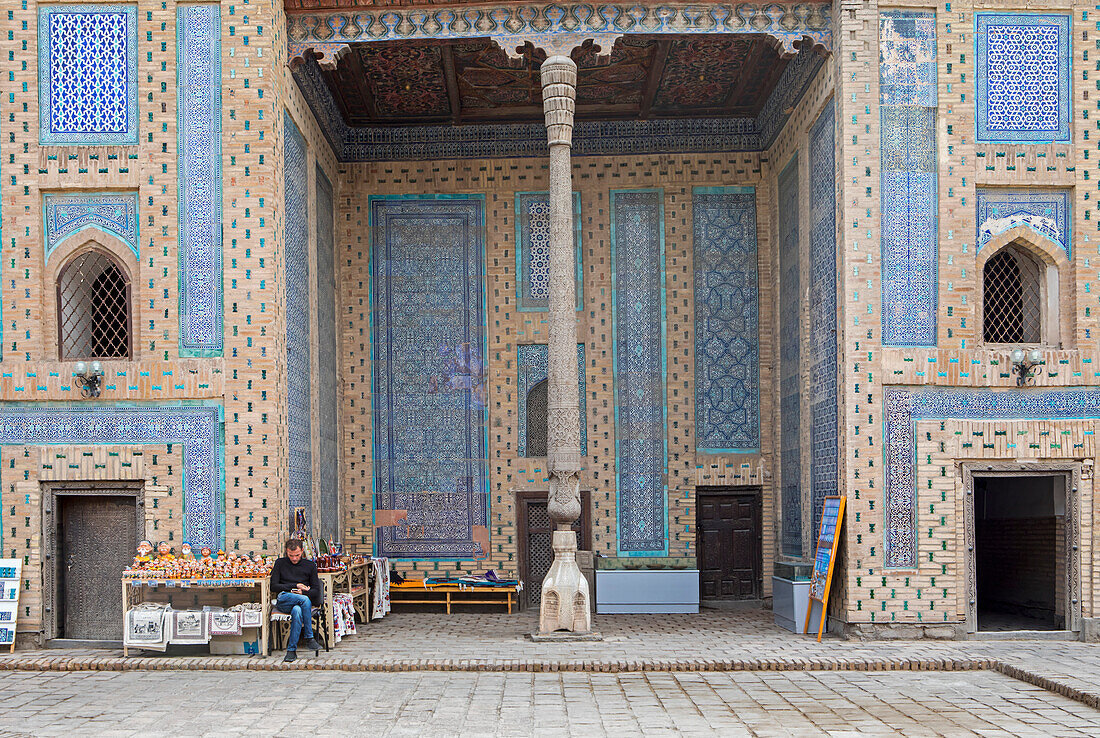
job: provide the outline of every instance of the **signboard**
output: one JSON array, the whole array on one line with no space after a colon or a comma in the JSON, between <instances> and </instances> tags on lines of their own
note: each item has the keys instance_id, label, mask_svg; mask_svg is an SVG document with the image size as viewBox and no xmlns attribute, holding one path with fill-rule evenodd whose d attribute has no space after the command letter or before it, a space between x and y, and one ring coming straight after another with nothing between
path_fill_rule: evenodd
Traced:
<instances>
[{"instance_id":1,"label":"signboard","mask_svg":"<svg viewBox=\"0 0 1100 738\"><path fill-rule=\"evenodd\" d=\"M846 498L842 496L825 497L823 504L822 516L809 594L811 605L808 610L803 633L808 633L812 611L812 601L820 602L821 617L818 630L817 641L821 640L825 622L828 597L838 542L838 536L843 520Z\"/></svg>"},{"instance_id":2,"label":"signboard","mask_svg":"<svg viewBox=\"0 0 1100 738\"><path fill-rule=\"evenodd\" d=\"M21 587L21 571L22 559L0 559L0 646L7 644L14 653L16 626L18 615L18 606Z\"/></svg>"}]
</instances>

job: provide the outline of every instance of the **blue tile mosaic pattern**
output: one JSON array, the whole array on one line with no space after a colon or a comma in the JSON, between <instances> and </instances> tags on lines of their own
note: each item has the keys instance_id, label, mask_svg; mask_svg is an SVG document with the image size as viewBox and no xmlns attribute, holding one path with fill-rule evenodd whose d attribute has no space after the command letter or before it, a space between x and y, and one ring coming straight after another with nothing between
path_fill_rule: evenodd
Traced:
<instances>
[{"instance_id":1,"label":"blue tile mosaic pattern","mask_svg":"<svg viewBox=\"0 0 1100 738\"><path fill-rule=\"evenodd\" d=\"M221 92L221 57L220 6L212 3L181 5L177 7L177 86L179 203L180 351L183 356L219 356L223 347L223 318Z\"/></svg>"},{"instance_id":2,"label":"blue tile mosaic pattern","mask_svg":"<svg viewBox=\"0 0 1100 738\"><path fill-rule=\"evenodd\" d=\"M309 223L307 153L305 139L289 114L284 111L284 234L286 301L287 398L287 427L289 451L289 504L292 515L295 508L305 507L307 521L312 519L311 323L308 227Z\"/></svg>"},{"instance_id":3,"label":"blue tile mosaic pattern","mask_svg":"<svg viewBox=\"0 0 1100 738\"><path fill-rule=\"evenodd\" d=\"M527 398L531 389L540 382L548 379L548 344L524 344L517 347L518 390L518 429L519 439L517 448L520 456L527 457L532 455L527 452ZM587 456L586 381L584 344L577 344L577 352L579 387L580 441L581 456Z\"/></svg>"},{"instance_id":4,"label":"blue tile mosaic pattern","mask_svg":"<svg viewBox=\"0 0 1100 738\"><path fill-rule=\"evenodd\" d=\"M118 445L181 444L183 448L183 464L184 538L195 546L208 545L215 549L224 547L224 474L223 411L221 405L194 402L167 406L136 404L121 406L86 404L78 406L0 404L0 445Z\"/></svg>"},{"instance_id":5,"label":"blue tile mosaic pattern","mask_svg":"<svg viewBox=\"0 0 1100 738\"><path fill-rule=\"evenodd\" d=\"M376 510L407 510L407 520L377 530L376 555L405 559L471 559L474 553L473 527L488 525L488 457L486 336L483 197L469 196L377 197L370 198L374 493Z\"/></svg>"},{"instance_id":6,"label":"blue tile mosaic pattern","mask_svg":"<svg viewBox=\"0 0 1100 738\"><path fill-rule=\"evenodd\" d=\"M971 389L919 389L888 387L884 391L885 437L884 459L886 476L885 511L885 567L915 569L918 562L916 519L915 421L927 419L990 420L1033 420L1100 419L1100 388L1001 390Z\"/></svg>"},{"instance_id":7,"label":"blue tile mosaic pattern","mask_svg":"<svg viewBox=\"0 0 1100 738\"><path fill-rule=\"evenodd\" d=\"M1022 222L1051 240L1061 248L1069 259L1072 254L1072 230L1071 204L1068 190L1019 189L1015 190L978 188L976 198L976 251L980 252L992 237L1001 231L993 226L1010 227Z\"/></svg>"},{"instance_id":8,"label":"blue tile mosaic pattern","mask_svg":"<svg viewBox=\"0 0 1100 738\"><path fill-rule=\"evenodd\" d=\"M811 447L810 451L812 531L819 531L824 497L838 495L839 432L838 423L838 396L837 290L838 278L836 233L836 200L835 135L834 106L831 100L809 131L809 222L809 326L809 409L811 421Z\"/></svg>"},{"instance_id":9,"label":"blue tile mosaic pattern","mask_svg":"<svg viewBox=\"0 0 1100 738\"><path fill-rule=\"evenodd\" d=\"M594 121L576 121L573 134L573 155L588 155L657 154L699 152L762 151L771 146L822 65L823 57L807 46L791 60L756 118L704 118ZM310 59L293 70L293 76L340 161L395 161L455 158L522 157L546 157L549 152L543 123L504 123L455 126L381 126L349 127L344 121L315 60Z\"/></svg>"},{"instance_id":10,"label":"blue tile mosaic pattern","mask_svg":"<svg viewBox=\"0 0 1100 738\"><path fill-rule=\"evenodd\" d=\"M919 11L884 11L880 13L880 59L882 315L882 344L889 346L936 346L938 291L937 176L935 143L936 97L935 13Z\"/></svg>"},{"instance_id":11,"label":"blue tile mosaic pattern","mask_svg":"<svg viewBox=\"0 0 1100 738\"><path fill-rule=\"evenodd\" d=\"M319 533L326 538L343 540L339 517L339 493L340 485L338 464L339 424L338 389L338 367L339 359L336 323L337 303L335 257L335 232L333 187L321 168L317 166L315 178L316 184L317 284L316 288L318 315L318 371L319 489Z\"/></svg>"},{"instance_id":12,"label":"blue tile mosaic pattern","mask_svg":"<svg viewBox=\"0 0 1100 738\"><path fill-rule=\"evenodd\" d=\"M40 142L44 145L69 144L133 144L137 142L136 5L96 4L40 5L38 9L38 26Z\"/></svg>"},{"instance_id":13,"label":"blue tile mosaic pattern","mask_svg":"<svg viewBox=\"0 0 1100 738\"><path fill-rule=\"evenodd\" d=\"M665 409L664 199L662 190L612 190L610 203L611 211L613 298L613 355L616 404L616 467L618 514L618 551L621 556L667 553L667 453Z\"/></svg>"},{"instance_id":14,"label":"blue tile mosaic pattern","mask_svg":"<svg viewBox=\"0 0 1100 738\"><path fill-rule=\"evenodd\" d=\"M781 461L780 465L781 547L784 555L797 557L802 555L802 510L801 477L802 451L800 439L801 425L801 356L800 333L801 312L800 243L799 159L797 153L779 174L777 185L778 193L778 233L780 289L779 296L780 338L780 431Z\"/></svg>"},{"instance_id":15,"label":"blue tile mosaic pattern","mask_svg":"<svg viewBox=\"0 0 1100 738\"><path fill-rule=\"evenodd\" d=\"M544 311L548 310L549 288L550 215L549 196L547 192L518 192L515 198L517 258L517 293L518 309L522 311L539 310ZM579 193L573 193L573 211L577 309L583 302L580 203Z\"/></svg>"},{"instance_id":16,"label":"blue tile mosaic pattern","mask_svg":"<svg viewBox=\"0 0 1100 738\"><path fill-rule=\"evenodd\" d=\"M137 216L137 192L119 193L104 193L71 195L67 194L48 194L44 196L45 256L47 262L58 245L73 234L88 229L100 230L116 237L128 246L135 256L139 256L139 228Z\"/></svg>"},{"instance_id":17,"label":"blue tile mosaic pattern","mask_svg":"<svg viewBox=\"0 0 1100 738\"><path fill-rule=\"evenodd\" d=\"M755 189L751 187L697 188L693 190L695 341L695 404L696 450L700 453L756 453L760 448L759 385L759 294Z\"/></svg>"},{"instance_id":18,"label":"blue tile mosaic pattern","mask_svg":"<svg viewBox=\"0 0 1100 738\"><path fill-rule=\"evenodd\" d=\"M1068 141L1071 111L1070 90L1070 16L1058 14L975 13L976 75L976 136L978 141L1029 142Z\"/></svg>"}]
</instances>

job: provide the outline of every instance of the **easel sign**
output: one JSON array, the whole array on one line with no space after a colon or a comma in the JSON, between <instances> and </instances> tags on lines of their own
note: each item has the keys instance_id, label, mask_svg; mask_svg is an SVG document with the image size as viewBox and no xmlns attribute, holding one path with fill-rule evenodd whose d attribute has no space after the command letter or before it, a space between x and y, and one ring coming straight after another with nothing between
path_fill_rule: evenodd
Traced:
<instances>
[{"instance_id":1,"label":"easel sign","mask_svg":"<svg viewBox=\"0 0 1100 738\"><path fill-rule=\"evenodd\" d=\"M808 631L815 601L819 603L821 613L817 637L817 642L821 641L825 623L828 598L838 542L838 534L842 525L846 499L844 496L832 496L824 498L821 524L809 594L810 604L808 608L804 629L804 635Z\"/></svg>"},{"instance_id":2,"label":"easel sign","mask_svg":"<svg viewBox=\"0 0 1100 738\"><path fill-rule=\"evenodd\" d=\"M0 559L0 646L9 645L10 652L14 652L15 643L16 623L18 616L18 607L21 588L21 571L22 559Z\"/></svg>"}]
</instances>

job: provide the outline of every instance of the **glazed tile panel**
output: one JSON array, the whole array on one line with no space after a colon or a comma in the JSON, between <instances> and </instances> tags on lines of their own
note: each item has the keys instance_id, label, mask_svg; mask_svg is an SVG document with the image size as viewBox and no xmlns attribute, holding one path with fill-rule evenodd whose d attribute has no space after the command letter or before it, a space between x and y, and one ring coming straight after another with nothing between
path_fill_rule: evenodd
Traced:
<instances>
[{"instance_id":1,"label":"glazed tile panel","mask_svg":"<svg viewBox=\"0 0 1100 738\"><path fill-rule=\"evenodd\" d=\"M185 4L177 8L177 47L179 156L178 160L180 237L179 258L180 280L180 346L182 355L219 355L223 348L222 251L221 54L220 11L218 4Z\"/></svg>"},{"instance_id":2,"label":"glazed tile panel","mask_svg":"<svg viewBox=\"0 0 1100 738\"><path fill-rule=\"evenodd\" d=\"M407 510L407 519L377 529L376 555L394 558L470 559L474 554L473 527L488 525L486 370L484 359L486 324L484 288L484 200L475 196L417 198L412 196L370 198L374 493L376 510Z\"/></svg>"},{"instance_id":3,"label":"glazed tile panel","mask_svg":"<svg viewBox=\"0 0 1100 738\"><path fill-rule=\"evenodd\" d=\"M518 309L522 311L548 310L549 290L550 213L549 195L545 192L521 192L516 194L517 262L517 291ZM581 272L580 194L573 192L573 210L577 304L579 309L583 300Z\"/></svg>"},{"instance_id":4,"label":"glazed tile panel","mask_svg":"<svg viewBox=\"0 0 1100 738\"><path fill-rule=\"evenodd\" d=\"M809 384L811 495L812 531L820 531L823 498L838 494L838 412L837 275L834 106L831 100L811 128L809 136L810 216L809 251L809 350L810 380Z\"/></svg>"},{"instance_id":5,"label":"glazed tile panel","mask_svg":"<svg viewBox=\"0 0 1100 738\"><path fill-rule=\"evenodd\" d=\"M977 99L976 106L978 141L1033 142L1069 141L1070 109L1069 15L977 13L976 18Z\"/></svg>"},{"instance_id":6,"label":"glazed tile panel","mask_svg":"<svg viewBox=\"0 0 1100 738\"><path fill-rule=\"evenodd\" d=\"M695 188L693 192L695 343L696 451L702 453L757 453L760 445L759 400L759 342L757 245L755 191L752 187Z\"/></svg>"},{"instance_id":7,"label":"glazed tile panel","mask_svg":"<svg viewBox=\"0 0 1100 738\"><path fill-rule=\"evenodd\" d=\"M72 407L60 405L0 405L0 445L117 445L182 444L184 449L184 538L197 548L206 544L216 549L224 546L224 475L223 418L221 406L196 403L167 406L134 405L122 407L86 405Z\"/></svg>"},{"instance_id":8,"label":"glazed tile panel","mask_svg":"<svg viewBox=\"0 0 1100 738\"><path fill-rule=\"evenodd\" d=\"M880 13L880 59L882 315L882 344L889 346L936 346L936 315L938 296L937 180L935 143L936 93L935 13L920 11L884 11Z\"/></svg>"},{"instance_id":9,"label":"glazed tile panel","mask_svg":"<svg viewBox=\"0 0 1100 738\"><path fill-rule=\"evenodd\" d=\"M801 434L801 359L800 336L801 282L799 270L799 161L796 154L778 176L778 225L780 292L780 424L781 458L780 470L782 526L781 543L783 554L790 556L800 556L802 552Z\"/></svg>"},{"instance_id":10,"label":"glazed tile panel","mask_svg":"<svg viewBox=\"0 0 1100 738\"><path fill-rule=\"evenodd\" d=\"M40 142L44 145L67 144L133 144L137 142L136 5L95 4L41 5L38 10L38 25Z\"/></svg>"},{"instance_id":11,"label":"glazed tile panel","mask_svg":"<svg viewBox=\"0 0 1100 738\"><path fill-rule=\"evenodd\" d=\"M284 238L286 293L287 409L287 428L289 451L289 504L293 519L294 508L305 507L307 520L312 520L311 375L311 329L309 271L307 150L305 139L288 113L284 113L284 190L285 206Z\"/></svg>"},{"instance_id":12,"label":"glazed tile panel","mask_svg":"<svg viewBox=\"0 0 1100 738\"><path fill-rule=\"evenodd\" d=\"M885 566L895 568L916 568L918 563L916 516L915 422L922 419L1008 420L1100 419L1100 391L1094 388L1077 388L1062 390L921 389L893 387L884 392L886 445L884 449L886 478L885 541Z\"/></svg>"},{"instance_id":13,"label":"glazed tile panel","mask_svg":"<svg viewBox=\"0 0 1100 738\"><path fill-rule=\"evenodd\" d=\"M667 491L665 481L667 450L665 435L665 352L663 191L657 189L611 192L614 373L616 400L616 466L618 502L618 546L620 555L667 552Z\"/></svg>"},{"instance_id":14,"label":"glazed tile panel","mask_svg":"<svg viewBox=\"0 0 1100 738\"><path fill-rule=\"evenodd\" d=\"M976 198L976 235L977 251L981 251L991 238L1006 229L1021 223L1029 226L1061 248L1069 259L1072 254L1071 231L1072 226L1071 205L1068 190L1022 189L1018 190L990 189L978 188Z\"/></svg>"},{"instance_id":15,"label":"glazed tile panel","mask_svg":"<svg viewBox=\"0 0 1100 738\"><path fill-rule=\"evenodd\" d=\"M532 456L527 447L527 425L528 421L527 398L531 389L540 382L548 379L548 344L524 344L517 347L518 385L518 424L519 442L517 447L520 455L526 457ZM584 344L577 344L577 351L579 390L580 437L580 449L582 457L587 455L586 388L585 359Z\"/></svg>"},{"instance_id":16,"label":"glazed tile panel","mask_svg":"<svg viewBox=\"0 0 1100 738\"><path fill-rule=\"evenodd\" d=\"M339 494L338 463L339 421L337 390L338 362L338 350L336 324L335 245L333 188L321 168L316 167L316 217L317 249L318 367L319 483L320 532L325 538L341 539L338 498Z\"/></svg>"},{"instance_id":17,"label":"glazed tile panel","mask_svg":"<svg viewBox=\"0 0 1100 738\"><path fill-rule=\"evenodd\" d=\"M78 195L60 194L48 194L44 195L45 255L46 261L59 244L73 234L90 228L111 234L123 241L135 255L139 255L137 208L137 192L123 193L82 194Z\"/></svg>"}]
</instances>

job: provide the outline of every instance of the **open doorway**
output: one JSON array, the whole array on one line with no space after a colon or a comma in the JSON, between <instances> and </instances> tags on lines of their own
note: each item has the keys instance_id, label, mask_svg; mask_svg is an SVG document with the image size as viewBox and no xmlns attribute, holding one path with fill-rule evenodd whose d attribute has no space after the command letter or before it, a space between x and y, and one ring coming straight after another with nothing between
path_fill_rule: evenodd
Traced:
<instances>
[{"instance_id":1,"label":"open doorway","mask_svg":"<svg viewBox=\"0 0 1100 738\"><path fill-rule=\"evenodd\" d=\"M979 476L974 476L974 556L976 583L977 631L1066 630L1066 478L1062 474L997 476Z\"/></svg>"}]
</instances>

